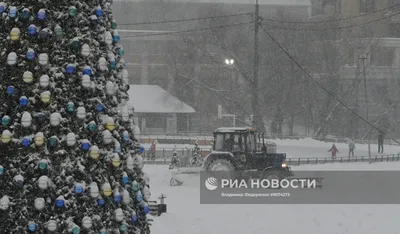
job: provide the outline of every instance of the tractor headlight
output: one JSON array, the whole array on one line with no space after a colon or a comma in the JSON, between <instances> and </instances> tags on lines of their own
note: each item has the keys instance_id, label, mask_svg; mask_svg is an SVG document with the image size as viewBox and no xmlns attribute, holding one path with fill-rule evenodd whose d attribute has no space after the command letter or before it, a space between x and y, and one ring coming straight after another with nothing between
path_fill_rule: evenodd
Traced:
<instances>
[{"instance_id":1,"label":"tractor headlight","mask_svg":"<svg viewBox=\"0 0 400 234\"><path fill-rule=\"evenodd\" d=\"M282 163L281 166L282 168L286 168L287 166L287 164L286 163Z\"/></svg>"}]
</instances>

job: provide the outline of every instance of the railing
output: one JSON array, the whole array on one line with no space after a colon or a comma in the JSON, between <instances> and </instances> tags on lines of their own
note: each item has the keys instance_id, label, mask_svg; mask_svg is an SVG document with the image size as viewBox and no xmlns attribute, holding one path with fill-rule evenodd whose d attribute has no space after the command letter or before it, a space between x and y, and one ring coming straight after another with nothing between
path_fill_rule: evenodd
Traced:
<instances>
[{"instance_id":1,"label":"railing","mask_svg":"<svg viewBox=\"0 0 400 234\"><path fill-rule=\"evenodd\" d=\"M199 137L193 136L162 136L151 135L147 136L139 136L137 137L140 143L147 143L149 144L156 140L161 144L193 144L197 141L201 145L210 145L213 140L213 136L197 136ZM348 138L336 137L332 138L316 137L312 137L312 139L325 142L336 143L347 143L352 139ZM308 138L301 136L285 136L279 137L265 136L265 140L274 140L285 139L298 140ZM355 144L367 144L368 140L355 139ZM385 140L384 145L398 145L397 143L391 140ZM379 142L376 140L371 140L370 143L372 144L376 144Z\"/></svg>"},{"instance_id":2,"label":"railing","mask_svg":"<svg viewBox=\"0 0 400 234\"><path fill-rule=\"evenodd\" d=\"M375 155L370 158L367 156L344 157L340 157L335 159L329 158L286 158L286 164L293 166L319 164L345 163L365 163L372 162L370 163L383 162L396 162L400 161L400 154L390 154L386 155ZM166 157L163 158L156 158L154 161L146 159L148 160L144 161L148 164L154 164L161 165L170 163L170 159Z\"/></svg>"}]
</instances>

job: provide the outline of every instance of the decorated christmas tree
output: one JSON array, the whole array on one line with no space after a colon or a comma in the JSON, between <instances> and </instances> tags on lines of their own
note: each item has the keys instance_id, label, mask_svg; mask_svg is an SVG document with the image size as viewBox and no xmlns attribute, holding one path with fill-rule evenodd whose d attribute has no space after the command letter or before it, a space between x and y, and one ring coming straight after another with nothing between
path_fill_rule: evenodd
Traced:
<instances>
[{"instance_id":1,"label":"decorated christmas tree","mask_svg":"<svg viewBox=\"0 0 400 234\"><path fill-rule=\"evenodd\" d=\"M1 233L138 233L149 233L149 222L145 215L150 212L147 201L150 195L148 176L142 171L143 163L134 134L133 107L128 106L128 74L123 60L124 50L119 44L120 38L116 30L117 26L111 11L111 0L87 0L83 1L67 0L10 0L0 3L0 40L1 120L0 165L0 227Z\"/></svg>"}]
</instances>

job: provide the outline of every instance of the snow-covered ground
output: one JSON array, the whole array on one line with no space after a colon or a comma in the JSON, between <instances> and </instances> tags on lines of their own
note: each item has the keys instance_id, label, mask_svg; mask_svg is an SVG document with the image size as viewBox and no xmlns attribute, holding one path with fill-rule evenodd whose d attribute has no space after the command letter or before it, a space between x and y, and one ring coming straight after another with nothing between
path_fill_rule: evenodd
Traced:
<instances>
[{"instance_id":1,"label":"snow-covered ground","mask_svg":"<svg viewBox=\"0 0 400 234\"><path fill-rule=\"evenodd\" d=\"M249 234L263 234L267 233L280 234L304 233L311 234L375 234L379 233L390 234L400 233L400 230L397 225L400 209L400 205L269 205L200 205L199 175L184 175L184 185L177 187L170 187L169 182L171 175L167 165L146 165L144 169L150 175L153 200L163 193L167 195L168 213L155 218L152 228L152 234ZM366 164L362 163L310 165L296 167L294 170L400 170L400 162L382 163ZM325 148L321 143L320 149Z\"/></svg>"},{"instance_id":2,"label":"snow-covered ground","mask_svg":"<svg viewBox=\"0 0 400 234\"><path fill-rule=\"evenodd\" d=\"M307 139L291 140L287 139L283 140L274 140L273 142L277 144L277 152L286 153L288 158L321 158L330 157L330 153L328 151L331 147L333 143L319 141L309 138L305 138ZM179 153L186 147L190 149L195 147L194 145L182 144L157 144L157 149L160 150L165 149L166 151L171 150L176 147ZM335 144L339 151L336 157L348 157L348 145L344 143L337 143ZM362 144L356 144L355 156L368 156L368 145ZM400 153L400 146L384 145L384 154L395 154ZM375 144L371 144L371 155L378 155L378 146ZM151 144L141 144L145 149L149 149ZM212 146L201 146L200 144L200 148L205 149L210 149Z\"/></svg>"}]
</instances>

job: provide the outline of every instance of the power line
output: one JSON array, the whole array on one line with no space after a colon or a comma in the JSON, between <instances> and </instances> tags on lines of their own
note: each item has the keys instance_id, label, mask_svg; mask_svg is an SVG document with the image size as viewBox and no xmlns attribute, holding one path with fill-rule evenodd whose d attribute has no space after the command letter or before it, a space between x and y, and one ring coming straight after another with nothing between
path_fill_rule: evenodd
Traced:
<instances>
[{"instance_id":1,"label":"power line","mask_svg":"<svg viewBox=\"0 0 400 234\"><path fill-rule=\"evenodd\" d=\"M381 130L365 119L349 107L332 93L321 84L309 74L305 68L300 64L294 58L268 31L262 26L261 27L261 28L271 39L289 58L291 60L306 74L306 76L313 80L316 84L328 94L336 101L356 116L369 125L373 128L381 132L385 135L390 138L397 143L400 144L397 140L391 137L386 133Z\"/></svg>"},{"instance_id":2,"label":"power line","mask_svg":"<svg viewBox=\"0 0 400 234\"><path fill-rule=\"evenodd\" d=\"M123 39L128 38L134 38L150 36L168 35L185 33L192 32L202 31L209 30L218 29L236 26L248 24L253 23L253 21L249 21L251 22L238 23L234 24L225 25L210 27L195 29L184 30L180 31L176 31L159 33L153 33L136 35L128 36L124 36Z\"/></svg>"},{"instance_id":3,"label":"power line","mask_svg":"<svg viewBox=\"0 0 400 234\"><path fill-rule=\"evenodd\" d=\"M262 24L264 25L272 27L286 30L297 31L325 31L338 30L350 28L363 26L377 22L388 19L394 16L400 15L400 12L397 13L393 14L392 14L385 17L369 21L359 24L345 26L341 27L325 28L318 29L300 28L290 28L284 27L268 24Z\"/></svg>"},{"instance_id":4,"label":"power line","mask_svg":"<svg viewBox=\"0 0 400 234\"><path fill-rule=\"evenodd\" d=\"M377 13L384 11L400 6L400 4L394 4L394 5L378 10L373 11L367 14L362 14L354 16L352 16L344 18L328 20L314 21L288 21L275 19L271 19L263 18L268 21L284 23L299 24L308 24L323 23L336 22L348 20L358 18L363 17Z\"/></svg>"},{"instance_id":5,"label":"power line","mask_svg":"<svg viewBox=\"0 0 400 234\"><path fill-rule=\"evenodd\" d=\"M221 18L225 18L239 16L252 15L252 13L237 13L239 14L234 14L217 16L203 17L197 18L179 19L174 20L156 21L143 22L131 23L119 24L117 25L123 26L127 26L144 25L155 24L172 23L183 22L200 20L215 19Z\"/></svg>"}]
</instances>

